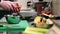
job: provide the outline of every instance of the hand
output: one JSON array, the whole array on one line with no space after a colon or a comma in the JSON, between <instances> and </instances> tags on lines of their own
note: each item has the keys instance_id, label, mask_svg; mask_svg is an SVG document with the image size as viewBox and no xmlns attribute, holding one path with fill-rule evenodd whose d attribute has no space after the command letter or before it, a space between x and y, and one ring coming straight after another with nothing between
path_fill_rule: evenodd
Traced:
<instances>
[{"instance_id":1,"label":"hand","mask_svg":"<svg viewBox=\"0 0 60 34\"><path fill-rule=\"evenodd\" d=\"M0 4L3 9L10 11L16 12L20 12L21 5L15 2L5 1L1 1L1 4Z\"/></svg>"},{"instance_id":2,"label":"hand","mask_svg":"<svg viewBox=\"0 0 60 34\"><path fill-rule=\"evenodd\" d=\"M16 0L0 0L3 1L18 1Z\"/></svg>"}]
</instances>

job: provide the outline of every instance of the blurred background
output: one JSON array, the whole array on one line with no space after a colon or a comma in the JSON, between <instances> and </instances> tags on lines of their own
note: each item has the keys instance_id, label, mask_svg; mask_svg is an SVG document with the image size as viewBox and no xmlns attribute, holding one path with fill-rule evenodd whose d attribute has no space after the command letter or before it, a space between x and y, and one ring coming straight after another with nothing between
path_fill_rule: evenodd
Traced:
<instances>
[{"instance_id":1,"label":"blurred background","mask_svg":"<svg viewBox=\"0 0 60 34\"><path fill-rule=\"evenodd\" d=\"M0 7L0 10L1 12L0 12L0 18L2 18L0 21L4 25L7 19L8 25L4 26L7 27L8 26L8 29L9 31L8 32L5 32L5 31L0 33L0 34L60 34L60 0L9 0L9 1L11 1L11 2L16 2L19 3L21 5L21 9L20 9L19 15L18 15L19 17L16 18L16 19L15 19L15 16L11 17L11 15L13 12L11 12L10 11L8 12L8 11L6 11L2 7ZM14 27L14 28L11 28L11 30L13 30L13 32L9 30L9 27ZM6 17L5 15L8 15L8 17ZM5 1L8 1L8 0L5 0ZM16 28L14 31L14 28ZM18 30L19 30L19 33L18 33ZM6 17L5 19L4 17ZM11 19L12 17L13 19ZM16 20L14 21L14 19ZM11 22L12 24L10 24ZM8 14L10 14L8 15ZM10 21L12 21L10 22ZM18 23L18 22L20 22ZM19 28L19 27L21 27ZM3 0L2 0L3 1ZM5 12L4 12L5 11ZM10 16L9 16L10 15ZM2 17L3 17L3 18ZM14 18L13 17L14 17ZM20 18L19 18L20 17ZM10 19L11 19L11 20ZM10 20L10 21L9 21ZM4 22L4 23L3 23ZM14 23L15 23L15 24ZM3 28L4 29L4 28ZM21 29L20 28L21 28ZM2 30L2 29L1 29ZM17 30L16 29L17 29ZM16 31L15 31L16 30ZM16 33L15 33L16 32Z\"/></svg>"}]
</instances>

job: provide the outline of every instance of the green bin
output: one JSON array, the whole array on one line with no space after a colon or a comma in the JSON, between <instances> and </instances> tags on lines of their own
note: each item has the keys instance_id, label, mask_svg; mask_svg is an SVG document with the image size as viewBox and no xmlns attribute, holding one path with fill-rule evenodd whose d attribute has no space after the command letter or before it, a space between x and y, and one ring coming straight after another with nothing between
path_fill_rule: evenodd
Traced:
<instances>
[{"instance_id":1,"label":"green bin","mask_svg":"<svg viewBox=\"0 0 60 34\"><path fill-rule=\"evenodd\" d=\"M3 32L1 33L6 32L8 33L6 34L17 34L21 32L24 32L28 25L28 22L25 20L21 20L16 16L14 17L16 18L14 18L10 16L10 18L8 15L7 21L1 20L0 19L0 24L3 24L1 25L0 26L0 32Z\"/></svg>"},{"instance_id":2,"label":"green bin","mask_svg":"<svg viewBox=\"0 0 60 34\"><path fill-rule=\"evenodd\" d=\"M9 24L18 24L20 22L20 18L19 20L18 16L8 16L7 19L6 19Z\"/></svg>"},{"instance_id":3,"label":"green bin","mask_svg":"<svg viewBox=\"0 0 60 34\"><path fill-rule=\"evenodd\" d=\"M0 25L0 32L6 32L7 27L3 25Z\"/></svg>"},{"instance_id":4,"label":"green bin","mask_svg":"<svg viewBox=\"0 0 60 34\"><path fill-rule=\"evenodd\" d=\"M28 22L26 20L22 20L18 23L20 24L8 24L7 26L7 30L9 34L14 34L12 33L17 34L20 32L24 32L28 25Z\"/></svg>"}]
</instances>

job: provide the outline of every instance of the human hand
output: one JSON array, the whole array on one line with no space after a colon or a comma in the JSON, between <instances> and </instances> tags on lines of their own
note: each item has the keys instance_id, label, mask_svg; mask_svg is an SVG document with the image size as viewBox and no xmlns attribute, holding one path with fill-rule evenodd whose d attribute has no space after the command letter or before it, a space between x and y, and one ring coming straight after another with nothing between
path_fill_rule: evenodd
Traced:
<instances>
[{"instance_id":1,"label":"human hand","mask_svg":"<svg viewBox=\"0 0 60 34\"><path fill-rule=\"evenodd\" d=\"M0 4L3 9L10 11L16 12L20 12L21 5L16 2L5 1L1 1L1 4Z\"/></svg>"}]
</instances>

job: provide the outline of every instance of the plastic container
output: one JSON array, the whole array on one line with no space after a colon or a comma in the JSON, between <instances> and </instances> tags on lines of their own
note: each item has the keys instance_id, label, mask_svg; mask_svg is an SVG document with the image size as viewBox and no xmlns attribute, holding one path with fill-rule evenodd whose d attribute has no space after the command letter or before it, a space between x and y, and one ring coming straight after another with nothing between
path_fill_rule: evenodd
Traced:
<instances>
[{"instance_id":1,"label":"plastic container","mask_svg":"<svg viewBox=\"0 0 60 34\"><path fill-rule=\"evenodd\" d=\"M18 23L20 24L8 24L7 26L7 30L9 34L17 34L21 32L24 32L27 26L28 26L28 22L26 20L22 20Z\"/></svg>"},{"instance_id":2,"label":"plastic container","mask_svg":"<svg viewBox=\"0 0 60 34\"><path fill-rule=\"evenodd\" d=\"M2 25L0 25L0 32L5 32L7 28L6 26Z\"/></svg>"},{"instance_id":3,"label":"plastic container","mask_svg":"<svg viewBox=\"0 0 60 34\"><path fill-rule=\"evenodd\" d=\"M8 17L7 21L8 21L8 23L5 23L5 21L4 22L0 22L0 24L2 24L2 25L0 25L0 33L3 34L4 32L7 32L7 34L19 34L20 32L22 33L23 32L25 31L26 27L28 26L28 22L26 20L20 20L20 19L18 19L18 17L15 17L17 19L17 21L15 21L12 17ZM10 24L7 24L10 23ZM11 21L9 22L9 21ZM16 22L16 23L15 23Z\"/></svg>"},{"instance_id":4,"label":"plastic container","mask_svg":"<svg viewBox=\"0 0 60 34\"><path fill-rule=\"evenodd\" d=\"M19 20L18 16L8 16L7 18L7 22L10 24L18 24L20 22L20 18Z\"/></svg>"}]
</instances>

